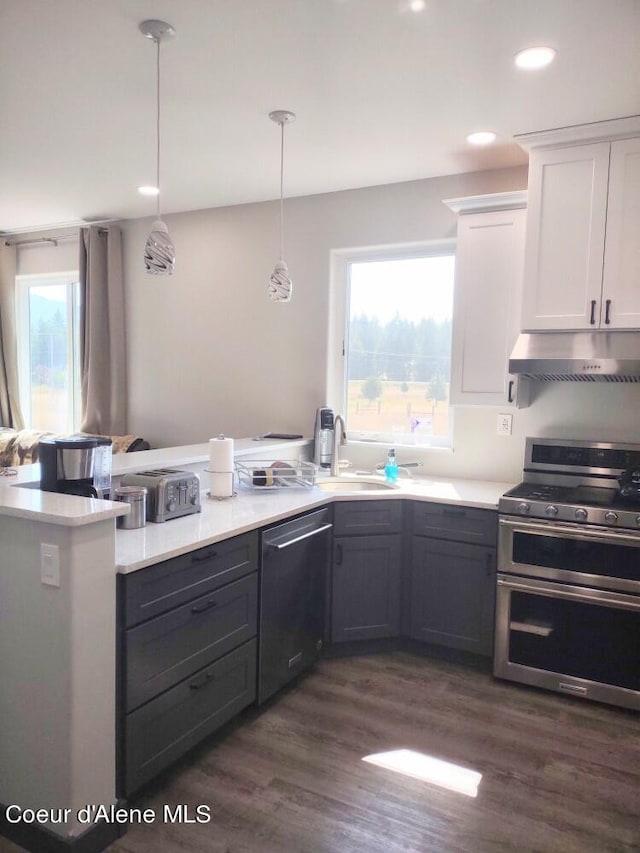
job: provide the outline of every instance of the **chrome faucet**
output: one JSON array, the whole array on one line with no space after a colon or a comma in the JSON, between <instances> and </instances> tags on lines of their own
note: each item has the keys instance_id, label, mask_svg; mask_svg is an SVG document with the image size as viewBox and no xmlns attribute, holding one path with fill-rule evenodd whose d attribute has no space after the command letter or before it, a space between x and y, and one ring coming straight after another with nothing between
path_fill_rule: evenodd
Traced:
<instances>
[{"instance_id":1,"label":"chrome faucet","mask_svg":"<svg viewBox=\"0 0 640 853\"><path fill-rule=\"evenodd\" d=\"M335 477L339 475L339 446L346 446L347 442L344 419L341 415L336 415L334 419L334 425L331 462L330 475ZM340 422L340 431L338 431L338 422Z\"/></svg>"}]
</instances>

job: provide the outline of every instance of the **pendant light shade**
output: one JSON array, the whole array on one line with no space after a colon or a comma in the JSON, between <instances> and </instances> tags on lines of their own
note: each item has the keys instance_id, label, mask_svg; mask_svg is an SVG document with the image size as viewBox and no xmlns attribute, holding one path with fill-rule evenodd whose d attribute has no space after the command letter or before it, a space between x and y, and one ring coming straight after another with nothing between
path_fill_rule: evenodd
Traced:
<instances>
[{"instance_id":1,"label":"pendant light shade","mask_svg":"<svg viewBox=\"0 0 640 853\"><path fill-rule=\"evenodd\" d=\"M272 301L279 302L287 302L291 300L292 292L292 283L287 265L283 258L283 186L284 164L284 126L295 121L296 115L290 111L278 110L269 113L269 118L280 125L281 129L280 187L280 259L276 264L269 280L268 289Z\"/></svg>"},{"instance_id":2,"label":"pendant light shade","mask_svg":"<svg viewBox=\"0 0 640 853\"><path fill-rule=\"evenodd\" d=\"M145 245L144 254L145 269L147 273L157 275L172 275L175 267L175 250L166 225L162 220L160 212L160 64L160 45L162 40L174 36L175 32L172 26L165 22L157 20L145 20L138 27L145 37L153 41L157 47L156 70L156 181L157 191L156 220L153 224Z\"/></svg>"}]
</instances>

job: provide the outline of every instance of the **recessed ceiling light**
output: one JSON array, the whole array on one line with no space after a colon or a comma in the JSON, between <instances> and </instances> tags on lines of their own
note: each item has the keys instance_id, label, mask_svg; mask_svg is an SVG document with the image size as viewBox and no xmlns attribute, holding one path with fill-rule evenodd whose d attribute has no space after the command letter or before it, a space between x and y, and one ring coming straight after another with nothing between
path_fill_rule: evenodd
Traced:
<instances>
[{"instance_id":1,"label":"recessed ceiling light","mask_svg":"<svg viewBox=\"0 0 640 853\"><path fill-rule=\"evenodd\" d=\"M489 131L477 131L469 134L466 138L468 143L479 146L488 145L495 141L496 137L496 133Z\"/></svg>"},{"instance_id":2,"label":"recessed ceiling light","mask_svg":"<svg viewBox=\"0 0 640 853\"><path fill-rule=\"evenodd\" d=\"M154 186L139 186L138 191L141 195L148 196L156 196L160 193L158 187Z\"/></svg>"},{"instance_id":3,"label":"recessed ceiling light","mask_svg":"<svg viewBox=\"0 0 640 853\"><path fill-rule=\"evenodd\" d=\"M410 10L414 12L419 12L423 11L426 7L426 0L410 0L409 5Z\"/></svg>"},{"instance_id":4,"label":"recessed ceiling light","mask_svg":"<svg viewBox=\"0 0 640 853\"><path fill-rule=\"evenodd\" d=\"M515 55L514 62L517 67L528 70L534 70L546 67L553 61L556 55L557 51L553 48L546 46L540 46L524 49Z\"/></svg>"}]
</instances>

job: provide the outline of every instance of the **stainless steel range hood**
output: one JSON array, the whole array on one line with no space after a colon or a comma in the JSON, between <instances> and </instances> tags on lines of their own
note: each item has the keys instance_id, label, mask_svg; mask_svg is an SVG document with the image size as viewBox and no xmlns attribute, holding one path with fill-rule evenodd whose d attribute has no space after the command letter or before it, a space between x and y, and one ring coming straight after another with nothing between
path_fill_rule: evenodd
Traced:
<instances>
[{"instance_id":1,"label":"stainless steel range hood","mask_svg":"<svg viewBox=\"0 0 640 853\"><path fill-rule=\"evenodd\" d=\"M564 332L539 332L520 335L509 360L509 372L537 380L553 381L614 382L635 383L640 382L640 331L588 332Z\"/></svg>"}]
</instances>

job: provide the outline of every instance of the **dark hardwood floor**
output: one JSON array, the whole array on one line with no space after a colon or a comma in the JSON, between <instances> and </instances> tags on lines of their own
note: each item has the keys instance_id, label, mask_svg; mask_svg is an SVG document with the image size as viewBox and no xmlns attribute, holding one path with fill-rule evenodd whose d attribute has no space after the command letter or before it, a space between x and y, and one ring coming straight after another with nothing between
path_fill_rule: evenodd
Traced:
<instances>
[{"instance_id":1,"label":"dark hardwood floor","mask_svg":"<svg viewBox=\"0 0 640 853\"><path fill-rule=\"evenodd\" d=\"M173 825L157 820L154 824L133 826L108 853L259 853L395 853L400 850L427 853L482 853L486 851L531 851L573 853L640 850L640 715L634 713L493 680L490 675L465 666L397 652L384 655L327 660L261 711L252 709L219 740L200 748L130 805L154 809L161 816L163 805L209 805L213 819L209 824ZM407 747L481 772L477 799L363 763L366 754Z\"/></svg>"}]
</instances>

